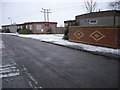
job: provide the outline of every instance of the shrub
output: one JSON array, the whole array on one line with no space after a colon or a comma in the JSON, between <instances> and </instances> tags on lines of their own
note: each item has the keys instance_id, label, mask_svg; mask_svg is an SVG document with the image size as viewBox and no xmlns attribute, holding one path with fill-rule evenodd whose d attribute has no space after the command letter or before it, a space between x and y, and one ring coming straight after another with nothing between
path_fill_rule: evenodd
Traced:
<instances>
[{"instance_id":1,"label":"shrub","mask_svg":"<svg viewBox=\"0 0 120 90\"><path fill-rule=\"evenodd\" d=\"M68 39L68 34L66 35L64 35L63 39L68 40L69 38Z\"/></svg>"},{"instance_id":2,"label":"shrub","mask_svg":"<svg viewBox=\"0 0 120 90\"><path fill-rule=\"evenodd\" d=\"M25 29L21 29L23 30L19 30L18 33L21 34L32 34L32 31Z\"/></svg>"},{"instance_id":3,"label":"shrub","mask_svg":"<svg viewBox=\"0 0 120 90\"><path fill-rule=\"evenodd\" d=\"M18 32L22 29L17 29L17 33Z\"/></svg>"},{"instance_id":4,"label":"shrub","mask_svg":"<svg viewBox=\"0 0 120 90\"><path fill-rule=\"evenodd\" d=\"M68 40L69 39L68 36L69 26L67 26L65 30L63 39Z\"/></svg>"}]
</instances>

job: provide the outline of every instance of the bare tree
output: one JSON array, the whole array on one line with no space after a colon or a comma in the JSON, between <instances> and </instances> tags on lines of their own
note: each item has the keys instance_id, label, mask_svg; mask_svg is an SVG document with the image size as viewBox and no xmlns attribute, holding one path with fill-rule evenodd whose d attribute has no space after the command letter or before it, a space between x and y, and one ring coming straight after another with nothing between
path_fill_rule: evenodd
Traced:
<instances>
[{"instance_id":1,"label":"bare tree","mask_svg":"<svg viewBox=\"0 0 120 90\"><path fill-rule=\"evenodd\" d=\"M109 8L113 10L120 10L120 0L116 0L113 2L109 2Z\"/></svg>"},{"instance_id":2,"label":"bare tree","mask_svg":"<svg viewBox=\"0 0 120 90\"><path fill-rule=\"evenodd\" d=\"M94 12L96 9L96 2L92 1L94 0L89 0L85 2L84 2L86 10L88 13Z\"/></svg>"}]
</instances>

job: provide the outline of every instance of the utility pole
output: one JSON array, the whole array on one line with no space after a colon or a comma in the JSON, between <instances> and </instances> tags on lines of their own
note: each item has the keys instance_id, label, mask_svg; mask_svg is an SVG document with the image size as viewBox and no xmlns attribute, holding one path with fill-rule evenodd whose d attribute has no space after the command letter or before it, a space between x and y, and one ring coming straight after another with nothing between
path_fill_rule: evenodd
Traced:
<instances>
[{"instance_id":1,"label":"utility pole","mask_svg":"<svg viewBox=\"0 0 120 90\"><path fill-rule=\"evenodd\" d=\"M41 12L44 13L44 20L46 23L46 9L43 9L43 7Z\"/></svg>"},{"instance_id":2,"label":"utility pole","mask_svg":"<svg viewBox=\"0 0 120 90\"><path fill-rule=\"evenodd\" d=\"M43 9L43 7L41 12L44 13L44 20L45 22L49 22L49 14L50 12L51 14L50 9ZM47 14L47 19L46 17Z\"/></svg>"},{"instance_id":3,"label":"utility pole","mask_svg":"<svg viewBox=\"0 0 120 90\"><path fill-rule=\"evenodd\" d=\"M48 11L51 11L49 10L51 9L47 9L47 22L49 22L49 13L53 13Z\"/></svg>"}]
</instances>

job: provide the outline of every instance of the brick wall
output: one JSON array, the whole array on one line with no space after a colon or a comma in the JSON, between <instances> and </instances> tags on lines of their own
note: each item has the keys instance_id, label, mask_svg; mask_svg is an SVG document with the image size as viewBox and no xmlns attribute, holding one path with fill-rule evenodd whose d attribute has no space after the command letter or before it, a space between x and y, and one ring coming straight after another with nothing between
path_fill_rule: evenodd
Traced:
<instances>
[{"instance_id":1,"label":"brick wall","mask_svg":"<svg viewBox=\"0 0 120 90\"><path fill-rule=\"evenodd\" d=\"M69 35L68 33L69 37L69 40L72 41L84 43L98 45L104 46L117 48L119 46L120 48L120 28L114 27L84 27L74 26L70 26L69 29Z\"/></svg>"}]
</instances>

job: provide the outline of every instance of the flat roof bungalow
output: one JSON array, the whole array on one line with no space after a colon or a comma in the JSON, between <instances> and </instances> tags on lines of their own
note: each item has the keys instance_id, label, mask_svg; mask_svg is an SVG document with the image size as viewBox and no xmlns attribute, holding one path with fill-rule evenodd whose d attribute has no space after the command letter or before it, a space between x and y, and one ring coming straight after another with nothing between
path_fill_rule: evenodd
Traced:
<instances>
[{"instance_id":1,"label":"flat roof bungalow","mask_svg":"<svg viewBox=\"0 0 120 90\"><path fill-rule=\"evenodd\" d=\"M116 26L120 25L120 11L114 10L110 11L108 11L94 12L86 14L79 15L75 17L77 25L80 26Z\"/></svg>"},{"instance_id":2,"label":"flat roof bungalow","mask_svg":"<svg viewBox=\"0 0 120 90\"><path fill-rule=\"evenodd\" d=\"M27 22L25 23L13 25L17 27L16 29L27 29L32 31L32 33L52 33L53 31L53 29L54 31L57 26L57 22ZM2 26L3 31L5 29L10 29L10 27L14 26L12 25L6 25ZM17 32L17 30L14 30L14 32ZM13 29L9 30L12 31L13 31Z\"/></svg>"}]
</instances>

